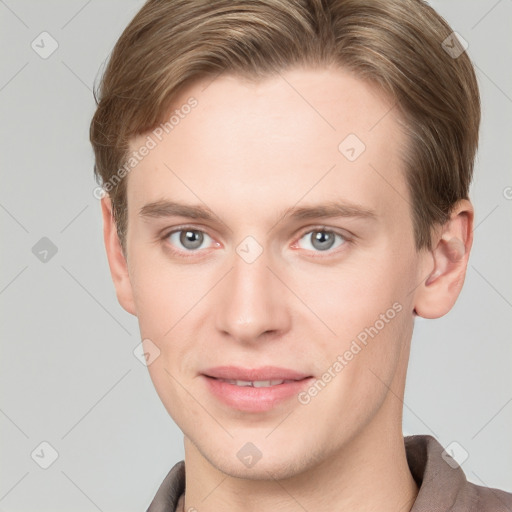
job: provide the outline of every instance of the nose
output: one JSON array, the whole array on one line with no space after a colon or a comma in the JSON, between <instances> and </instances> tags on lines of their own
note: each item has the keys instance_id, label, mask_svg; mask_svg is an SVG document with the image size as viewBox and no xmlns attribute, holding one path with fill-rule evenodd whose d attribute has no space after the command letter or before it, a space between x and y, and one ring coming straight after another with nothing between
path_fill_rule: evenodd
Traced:
<instances>
[{"instance_id":1,"label":"nose","mask_svg":"<svg viewBox=\"0 0 512 512\"><path fill-rule=\"evenodd\" d=\"M217 295L216 312L216 325L218 330L240 343L256 343L269 338L274 339L290 329L291 317L286 298L286 289L280 280L276 278L276 268L269 269L269 262L265 250L254 262L249 263L235 253L233 259L233 267L223 281Z\"/></svg>"}]
</instances>

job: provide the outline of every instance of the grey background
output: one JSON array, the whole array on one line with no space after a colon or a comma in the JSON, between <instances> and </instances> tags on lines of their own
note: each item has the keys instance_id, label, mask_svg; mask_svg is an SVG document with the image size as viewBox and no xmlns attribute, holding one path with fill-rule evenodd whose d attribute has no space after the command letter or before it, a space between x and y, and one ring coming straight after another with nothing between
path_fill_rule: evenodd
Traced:
<instances>
[{"instance_id":1,"label":"grey background","mask_svg":"<svg viewBox=\"0 0 512 512\"><path fill-rule=\"evenodd\" d=\"M99 202L93 196L93 155L88 139L89 122L94 111L92 85L118 36L143 3L139 0L7 1L0 1L1 70L0 75L1 160L0 219L2 231L0 290L2 337L0 365L0 425L1 431L0 512L31 511L144 511L172 464L183 458L182 435L167 414L155 393L146 368L132 354L140 340L136 321L117 304L103 246ZM509 36L512 26L512 0L478 1L432 1L433 5L469 43L469 53L476 65L483 101L483 124L472 197L476 210L475 240L464 290L454 309L444 319L416 322L404 407L404 434L425 433L434 435L445 447L456 441L455 455L469 453L462 466L471 482L512 491L512 214L511 136L512 114L512 47ZM30 45L44 30L50 33L60 46L45 60ZM42 263L32 249L44 237L49 238L59 251ZM58 453L58 459L46 470L34 461L47 461L51 450L39 444L46 440Z\"/></svg>"}]
</instances>

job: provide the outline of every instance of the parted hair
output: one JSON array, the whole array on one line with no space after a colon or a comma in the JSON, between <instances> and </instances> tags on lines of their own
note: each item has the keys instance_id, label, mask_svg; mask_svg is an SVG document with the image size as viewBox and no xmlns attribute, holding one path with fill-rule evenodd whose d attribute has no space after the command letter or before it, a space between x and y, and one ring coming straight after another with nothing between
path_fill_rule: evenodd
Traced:
<instances>
[{"instance_id":1,"label":"parted hair","mask_svg":"<svg viewBox=\"0 0 512 512\"><path fill-rule=\"evenodd\" d=\"M195 80L230 73L259 81L294 66L335 66L352 71L359 78L376 85L391 98L407 134L407 147L403 154L405 173L409 192L416 248L431 248L431 233L434 226L446 222L455 203L468 197L477 145L480 120L480 98L474 70L468 55L446 21L422 0L148 0L125 29L115 45L94 93L97 107L90 125L90 136L95 158L94 171L99 184L107 183L126 162L131 138L150 132L168 118L175 96ZM127 228L126 179L121 179L109 191L117 231L124 253Z\"/></svg>"}]
</instances>

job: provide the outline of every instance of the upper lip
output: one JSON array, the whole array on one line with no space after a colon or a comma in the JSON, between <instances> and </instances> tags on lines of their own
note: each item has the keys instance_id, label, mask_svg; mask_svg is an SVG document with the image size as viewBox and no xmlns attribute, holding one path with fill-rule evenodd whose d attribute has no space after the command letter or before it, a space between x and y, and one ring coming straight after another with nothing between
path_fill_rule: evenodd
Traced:
<instances>
[{"instance_id":1,"label":"upper lip","mask_svg":"<svg viewBox=\"0 0 512 512\"><path fill-rule=\"evenodd\" d=\"M202 373L204 375L218 379L250 381L287 380L301 380L311 376L304 373L289 369L271 366L267 366L256 368L245 368L233 366L220 366L207 369Z\"/></svg>"}]
</instances>

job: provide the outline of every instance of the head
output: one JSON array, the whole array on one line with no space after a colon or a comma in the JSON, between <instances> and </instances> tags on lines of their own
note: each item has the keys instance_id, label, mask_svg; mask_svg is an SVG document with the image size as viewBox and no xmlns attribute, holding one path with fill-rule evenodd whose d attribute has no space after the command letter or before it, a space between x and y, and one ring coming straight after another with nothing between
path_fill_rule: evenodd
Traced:
<instances>
[{"instance_id":1,"label":"head","mask_svg":"<svg viewBox=\"0 0 512 512\"><path fill-rule=\"evenodd\" d=\"M401 426L401 403L415 315L433 319L449 312L461 290L472 240L473 212L468 194L478 137L479 99L474 71L466 53L449 55L442 41L458 46L447 23L427 5L417 0L260 1L149 0L117 41L101 82L90 133L96 160L95 170L107 195L102 200L107 252L118 299L125 309L138 317L142 339L147 339L155 356L148 368L162 402L192 445L210 463L228 473L255 478L290 475L322 461L366 435ZM285 367L310 378L292 400L282 400L260 412L222 404L209 390L209 369L229 365L246 368ZM236 454L249 441L264 454L257 466L248 469Z\"/></svg>"}]
</instances>

